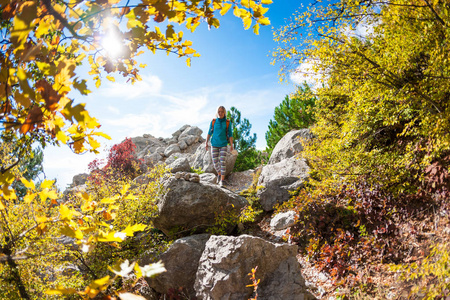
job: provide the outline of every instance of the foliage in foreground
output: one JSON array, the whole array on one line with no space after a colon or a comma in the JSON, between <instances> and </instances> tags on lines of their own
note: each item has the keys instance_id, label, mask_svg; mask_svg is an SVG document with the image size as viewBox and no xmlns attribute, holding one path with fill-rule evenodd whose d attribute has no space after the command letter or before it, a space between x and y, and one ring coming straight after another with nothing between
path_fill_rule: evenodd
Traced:
<instances>
[{"instance_id":1,"label":"foliage in foreground","mask_svg":"<svg viewBox=\"0 0 450 300\"><path fill-rule=\"evenodd\" d=\"M113 287L117 282L111 281L109 267L124 262L127 258L131 261L139 256L139 251L150 248L162 249L166 243L159 235L151 230L150 220L156 213L155 199L161 191L159 179L165 171L163 167L157 167L148 174L150 183L132 188L132 179L122 177L114 181L110 179L101 181L97 177L95 182L87 182L89 193L84 192L66 195L65 203L61 204L56 203L58 196L51 188L52 182L44 181L39 192L33 183L22 180L29 190L22 205L9 206L8 212L2 212L7 222L1 224L12 233L15 243L10 245L12 254L20 248L28 251L20 257L16 255L9 259L14 264L8 263L8 256L1 256L0 273L0 298L5 299L25 298L30 299L41 299L45 297L43 293L50 287L54 287L50 294L71 294L76 293L83 297L92 297L100 293L104 295L113 292L106 287ZM25 227L27 235L22 234ZM3 246L8 240L2 240ZM134 237L139 232L139 238Z\"/></svg>"},{"instance_id":2,"label":"foliage in foreground","mask_svg":"<svg viewBox=\"0 0 450 300\"><path fill-rule=\"evenodd\" d=\"M106 134L98 131L100 124L85 108L85 104L69 97L77 92L83 96L89 94L88 79L80 76L82 65L90 67L89 76L98 88L104 78L114 82L116 74L121 75L133 83L140 79L139 70L146 66L137 62L137 57L146 50L154 53L158 50L185 57L189 66L191 57L198 56L190 41L184 40L182 31L176 31L175 24L182 25L193 33L202 21L210 27L220 27L218 15L224 15L232 8L235 16L242 19L245 30L253 26L253 31L258 34L260 25L271 24L265 15L268 9L262 5L273 3L269 0L240 2L219 0L211 1L111 1L0 0L2 46L0 52L0 122L3 126L0 135L2 143L14 141L0 168L0 271L2 278L0 292L2 298L42 298L47 275L57 271L58 265L65 257L65 245L57 239L71 238L79 249L87 249L102 244L119 249L123 240L146 228L141 224L113 224L124 201L138 201L139 197L132 193L128 184L112 189L106 198L100 198L87 194L78 195L66 203L60 203L60 198L51 181L46 180L38 187L30 180L17 178L15 172L18 159L29 155L37 142L44 148L48 145L68 145L75 153L98 152L99 144L98 137L109 138ZM66 278L63 284L77 288L85 284L77 272L67 272L58 279ZM95 281L83 297L92 297L111 281L102 279L101 284ZM101 44L115 38L122 51L115 56ZM20 202L16 192L11 186L19 179L28 190Z\"/></svg>"}]
</instances>

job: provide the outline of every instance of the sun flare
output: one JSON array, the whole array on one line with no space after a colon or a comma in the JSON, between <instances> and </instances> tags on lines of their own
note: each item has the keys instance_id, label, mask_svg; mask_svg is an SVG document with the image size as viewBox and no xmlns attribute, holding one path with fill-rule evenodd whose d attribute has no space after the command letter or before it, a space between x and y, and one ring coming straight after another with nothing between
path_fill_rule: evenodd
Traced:
<instances>
[{"instance_id":1,"label":"sun flare","mask_svg":"<svg viewBox=\"0 0 450 300\"><path fill-rule=\"evenodd\" d=\"M101 44L103 48L107 53L109 57L114 58L118 58L123 52L123 42L114 31L109 31L104 37Z\"/></svg>"}]
</instances>

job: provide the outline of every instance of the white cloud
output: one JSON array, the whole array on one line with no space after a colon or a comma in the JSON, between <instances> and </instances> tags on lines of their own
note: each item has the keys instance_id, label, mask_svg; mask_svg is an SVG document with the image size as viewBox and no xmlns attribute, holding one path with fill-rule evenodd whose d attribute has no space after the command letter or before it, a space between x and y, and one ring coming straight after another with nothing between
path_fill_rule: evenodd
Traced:
<instances>
[{"instance_id":1,"label":"white cloud","mask_svg":"<svg viewBox=\"0 0 450 300\"><path fill-rule=\"evenodd\" d=\"M305 82L314 89L316 87L320 84L323 79L323 75L314 70L314 60L310 59L307 59L298 66L295 71L290 74L290 80L299 85L303 84Z\"/></svg>"},{"instance_id":2,"label":"white cloud","mask_svg":"<svg viewBox=\"0 0 450 300\"><path fill-rule=\"evenodd\" d=\"M44 150L44 160L43 164L46 176L49 179L57 178L57 183L62 190L69 184L72 183L73 176L77 174L88 172L88 164L96 158L101 157L101 155L96 155L92 153L78 154L73 153L68 146L64 145L60 147L54 146L47 146Z\"/></svg>"},{"instance_id":3,"label":"white cloud","mask_svg":"<svg viewBox=\"0 0 450 300\"><path fill-rule=\"evenodd\" d=\"M357 24L356 28L347 27L346 26L342 32L344 36L350 37L365 38L372 34L374 30L373 29L373 25L370 25L365 22L362 21Z\"/></svg>"},{"instance_id":4,"label":"white cloud","mask_svg":"<svg viewBox=\"0 0 450 300\"><path fill-rule=\"evenodd\" d=\"M116 107L113 106L109 106L107 107L108 111L112 112L112 113L117 115L120 114L120 110Z\"/></svg>"},{"instance_id":5,"label":"white cloud","mask_svg":"<svg viewBox=\"0 0 450 300\"><path fill-rule=\"evenodd\" d=\"M100 93L96 97L120 98L121 99L130 100L148 96L149 95L156 95L160 93L162 88L163 83L159 77L154 75L143 75L141 81L138 81L132 84L125 82L107 82L104 88L100 89Z\"/></svg>"}]
</instances>

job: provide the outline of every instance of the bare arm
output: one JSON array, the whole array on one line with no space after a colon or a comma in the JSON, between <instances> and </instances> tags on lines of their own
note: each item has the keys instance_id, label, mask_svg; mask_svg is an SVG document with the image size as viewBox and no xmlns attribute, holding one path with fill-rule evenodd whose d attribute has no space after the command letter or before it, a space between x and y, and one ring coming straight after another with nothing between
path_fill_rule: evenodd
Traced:
<instances>
[{"instance_id":1,"label":"bare arm","mask_svg":"<svg viewBox=\"0 0 450 300\"><path fill-rule=\"evenodd\" d=\"M206 150L208 150L209 146L209 141L211 136L208 134L206 140L206 148L205 146Z\"/></svg>"}]
</instances>

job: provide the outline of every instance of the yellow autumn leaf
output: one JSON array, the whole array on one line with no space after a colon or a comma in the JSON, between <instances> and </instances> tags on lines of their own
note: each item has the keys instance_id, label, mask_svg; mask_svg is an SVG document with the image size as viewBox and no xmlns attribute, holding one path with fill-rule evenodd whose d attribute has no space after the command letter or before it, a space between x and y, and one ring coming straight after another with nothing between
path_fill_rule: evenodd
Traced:
<instances>
[{"instance_id":1,"label":"yellow autumn leaf","mask_svg":"<svg viewBox=\"0 0 450 300\"><path fill-rule=\"evenodd\" d=\"M142 277L143 274L141 269L137 263L134 266L135 274L137 279L140 279L138 278Z\"/></svg>"},{"instance_id":2,"label":"yellow autumn leaf","mask_svg":"<svg viewBox=\"0 0 450 300\"><path fill-rule=\"evenodd\" d=\"M23 93L18 90L16 90L15 94L14 92L14 97L18 104L22 105L23 107L27 108L29 107L31 103L29 95L27 95Z\"/></svg>"},{"instance_id":3,"label":"yellow autumn leaf","mask_svg":"<svg viewBox=\"0 0 450 300\"><path fill-rule=\"evenodd\" d=\"M53 185L54 181L52 180L45 179L41 184L41 188L45 189L47 188L51 188Z\"/></svg>"},{"instance_id":4,"label":"yellow autumn leaf","mask_svg":"<svg viewBox=\"0 0 450 300\"><path fill-rule=\"evenodd\" d=\"M81 214L80 213L74 210L72 210L65 205L66 204L61 204L60 209L60 216L61 220L65 220L68 221L72 220L73 216L77 216Z\"/></svg>"},{"instance_id":5,"label":"yellow autumn leaf","mask_svg":"<svg viewBox=\"0 0 450 300\"><path fill-rule=\"evenodd\" d=\"M30 193L26 195L25 195L23 199L24 199L24 201L26 204L31 203L34 199L36 195L37 194Z\"/></svg>"},{"instance_id":6,"label":"yellow autumn leaf","mask_svg":"<svg viewBox=\"0 0 450 300\"><path fill-rule=\"evenodd\" d=\"M38 223L43 223L47 221L48 219L47 217L43 216L41 217L36 217L37 224Z\"/></svg>"},{"instance_id":7,"label":"yellow autumn leaf","mask_svg":"<svg viewBox=\"0 0 450 300\"><path fill-rule=\"evenodd\" d=\"M110 232L107 234L100 234L98 238L98 241L101 242L121 242L125 239L126 235L125 233L117 232Z\"/></svg>"},{"instance_id":8,"label":"yellow autumn leaf","mask_svg":"<svg viewBox=\"0 0 450 300\"><path fill-rule=\"evenodd\" d=\"M111 137L108 135L102 132L93 132L92 135L99 136L100 136L106 139L111 140Z\"/></svg>"},{"instance_id":9,"label":"yellow autumn leaf","mask_svg":"<svg viewBox=\"0 0 450 300\"><path fill-rule=\"evenodd\" d=\"M261 18L257 20L259 21L256 21L262 25L270 25L270 20L266 17L265 18Z\"/></svg>"},{"instance_id":10,"label":"yellow autumn leaf","mask_svg":"<svg viewBox=\"0 0 450 300\"><path fill-rule=\"evenodd\" d=\"M247 17L249 16L245 17L241 20L243 20L244 28L246 30L250 28L252 21L251 17Z\"/></svg>"},{"instance_id":11,"label":"yellow autumn leaf","mask_svg":"<svg viewBox=\"0 0 450 300\"><path fill-rule=\"evenodd\" d=\"M88 136L89 144L92 148L92 149L96 149L100 147L101 145L98 141L89 136L89 138Z\"/></svg>"},{"instance_id":12,"label":"yellow autumn leaf","mask_svg":"<svg viewBox=\"0 0 450 300\"><path fill-rule=\"evenodd\" d=\"M6 207L0 199L0 210L2 210L6 209Z\"/></svg>"},{"instance_id":13,"label":"yellow autumn leaf","mask_svg":"<svg viewBox=\"0 0 450 300\"><path fill-rule=\"evenodd\" d=\"M125 228L125 230L123 230L124 234L125 232L127 236L133 236L134 234L134 232L143 231L144 231L147 226L148 225L140 224L136 224L132 226L130 226L130 225Z\"/></svg>"},{"instance_id":14,"label":"yellow autumn leaf","mask_svg":"<svg viewBox=\"0 0 450 300\"><path fill-rule=\"evenodd\" d=\"M35 190L35 185L33 181L29 181L22 177L20 180L21 180L22 184L24 184L24 186L28 189Z\"/></svg>"},{"instance_id":15,"label":"yellow autumn leaf","mask_svg":"<svg viewBox=\"0 0 450 300\"><path fill-rule=\"evenodd\" d=\"M82 240L83 238L84 237L82 232L78 229L74 229L66 225L60 230L61 234L65 235L69 237L75 238L79 240Z\"/></svg>"},{"instance_id":16,"label":"yellow autumn leaf","mask_svg":"<svg viewBox=\"0 0 450 300\"><path fill-rule=\"evenodd\" d=\"M109 283L110 276L106 276L100 279L94 280L89 286L92 288L99 288L103 287Z\"/></svg>"},{"instance_id":17,"label":"yellow autumn leaf","mask_svg":"<svg viewBox=\"0 0 450 300\"><path fill-rule=\"evenodd\" d=\"M56 136L57 140L61 141L62 143L67 144L67 142L68 142L70 138L61 130L59 130L58 132L57 130Z\"/></svg>"},{"instance_id":18,"label":"yellow autumn leaf","mask_svg":"<svg viewBox=\"0 0 450 300\"><path fill-rule=\"evenodd\" d=\"M45 294L52 295L68 295L75 294L76 292L76 290L72 288L65 288L61 286L59 286L55 289L49 289L45 291Z\"/></svg>"},{"instance_id":19,"label":"yellow autumn leaf","mask_svg":"<svg viewBox=\"0 0 450 300\"><path fill-rule=\"evenodd\" d=\"M21 13L16 15L13 20L13 26L11 30L11 40L15 48L15 51L20 50L24 48L23 46L26 41L30 31L32 30L33 26L32 24L34 19L36 18L37 12L36 2L32 1L26 1L21 3L21 8L20 6Z\"/></svg>"},{"instance_id":20,"label":"yellow autumn leaf","mask_svg":"<svg viewBox=\"0 0 450 300\"><path fill-rule=\"evenodd\" d=\"M53 200L58 198L58 194L53 190L45 189L38 193L38 194L41 199L41 201L45 201L48 198Z\"/></svg>"},{"instance_id":21,"label":"yellow autumn leaf","mask_svg":"<svg viewBox=\"0 0 450 300\"><path fill-rule=\"evenodd\" d=\"M271 0L261 0L261 4L271 4L274 2Z\"/></svg>"},{"instance_id":22,"label":"yellow autumn leaf","mask_svg":"<svg viewBox=\"0 0 450 300\"><path fill-rule=\"evenodd\" d=\"M226 14L232 6L232 4L230 3L226 3L226 5L225 3L220 11L220 13L222 16Z\"/></svg>"},{"instance_id":23,"label":"yellow autumn leaf","mask_svg":"<svg viewBox=\"0 0 450 300\"><path fill-rule=\"evenodd\" d=\"M121 189L120 193L122 196L125 195L130 187L130 184L126 184L122 187L122 191Z\"/></svg>"},{"instance_id":24,"label":"yellow autumn leaf","mask_svg":"<svg viewBox=\"0 0 450 300\"><path fill-rule=\"evenodd\" d=\"M195 50L189 47L187 47L184 52L184 54L191 54L197 52Z\"/></svg>"},{"instance_id":25,"label":"yellow autumn leaf","mask_svg":"<svg viewBox=\"0 0 450 300\"><path fill-rule=\"evenodd\" d=\"M106 204L110 204L118 202L116 201L121 197L117 195L113 197L110 197L104 198L99 202Z\"/></svg>"},{"instance_id":26,"label":"yellow autumn leaf","mask_svg":"<svg viewBox=\"0 0 450 300\"><path fill-rule=\"evenodd\" d=\"M253 30L254 34L259 35L259 30L260 26L257 22L253 27Z\"/></svg>"},{"instance_id":27,"label":"yellow autumn leaf","mask_svg":"<svg viewBox=\"0 0 450 300\"><path fill-rule=\"evenodd\" d=\"M241 5L245 7L249 7L249 0L241 0Z\"/></svg>"}]
</instances>

